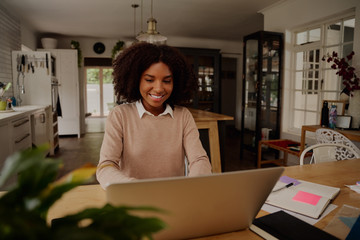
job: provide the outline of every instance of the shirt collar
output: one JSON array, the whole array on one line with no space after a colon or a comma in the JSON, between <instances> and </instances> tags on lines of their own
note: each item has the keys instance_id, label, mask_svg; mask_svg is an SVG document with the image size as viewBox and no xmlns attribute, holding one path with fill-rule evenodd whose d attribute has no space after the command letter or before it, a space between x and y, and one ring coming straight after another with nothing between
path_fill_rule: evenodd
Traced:
<instances>
[{"instance_id":1,"label":"shirt collar","mask_svg":"<svg viewBox=\"0 0 360 240\"><path fill-rule=\"evenodd\" d=\"M143 105L141 100L137 100L139 101L136 101L136 107L140 118L142 118L144 114L147 114L151 116L155 116L154 115L145 109ZM158 115L159 116L163 116L167 114L169 114L173 119L173 110L168 103L167 105L166 103L166 108L164 112Z\"/></svg>"}]
</instances>

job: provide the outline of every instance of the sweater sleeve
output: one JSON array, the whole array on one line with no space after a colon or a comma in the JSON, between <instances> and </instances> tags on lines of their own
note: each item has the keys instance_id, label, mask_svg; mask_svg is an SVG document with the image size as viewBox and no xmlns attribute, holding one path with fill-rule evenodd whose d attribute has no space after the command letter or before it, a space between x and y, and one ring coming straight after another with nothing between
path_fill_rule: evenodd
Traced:
<instances>
[{"instance_id":1,"label":"sweater sleeve","mask_svg":"<svg viewBox=\"0 0 360 240\"><path fill-rule=\"evenodd\" d=\"M187 159L189 163L189 176L194 176L211 174L211 165L208 157L206 152L203 147L199 137L199 132L195 122L189 110L184 108L185 113L184 114L184 134L183 138L184 143L184 147Z\"/></svg>"},{"instance_id":2,"label":"sweater sleeve","mask_svg":"<svg viewBox=\"0 0 360 240\"><path fill-rule=\"evenodd\" d=\"M97 179L101 186L105 189L109 185L113 183L126 182L130 181L134 179L125 175L121 170L120 167L123 149L123 119L120 112L111 111L109 115L106 122L105 128L105 132L103 141L100 152L100 159L97 168L96 175Z\"/></svg>"}]
</instances>

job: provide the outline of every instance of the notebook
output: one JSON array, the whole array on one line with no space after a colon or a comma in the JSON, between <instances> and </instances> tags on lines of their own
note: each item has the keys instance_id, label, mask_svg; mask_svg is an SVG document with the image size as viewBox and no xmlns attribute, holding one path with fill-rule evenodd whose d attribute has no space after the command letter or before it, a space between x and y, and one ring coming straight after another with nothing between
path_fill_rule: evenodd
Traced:
<instances>
[{"instance_id":1,"label":"notebook","mask_svg":"<svg viewBox=\"0 0 360 240\"><path fill-rule=\"evenodd\" d=\"M250 229L266 240L288 239L297 240L304 240L302 239L311 240L337 240L338 238L322 230L299 219L283 211L279 211L274 213L255 219L250 227Z\"/></svg>"},{"instance_id":2,"label":"notebook","mask_svg":"<svg viewBox=\"0 0 360 240\"><path fill-rule=\"evenodd\" d=\"M310 217L315 218L319 218L326 208L332 199L334 199L340 191L340 188L337 188L328 186L305 181L301 180L297 180L286 176L282 176L276 184L272 192L266 201L266 203L272 205L288 210ZM293 185L289 187L283 187L290 183L293 183Z\"/></svg>"},{"instance_id":3,"label":"notebook","mask_svg":"<svg viewBox=\"0 0 360 240\"><path fill-rule=\"evenodd\" d=\"M106 191L108 203L115 205L142 206L150 206L159 208L167 211L167 214L160 213L150 215L164 220L168 227L153 236L156 239L187 239L218 234L240 230L249 227L285 168L276 166L275 168L258 169L221 173L215 173L211 175L195 177L179 177L145 180L139 180L134 182L114 184L107 187Z\"/></svg>"}]
</instances>

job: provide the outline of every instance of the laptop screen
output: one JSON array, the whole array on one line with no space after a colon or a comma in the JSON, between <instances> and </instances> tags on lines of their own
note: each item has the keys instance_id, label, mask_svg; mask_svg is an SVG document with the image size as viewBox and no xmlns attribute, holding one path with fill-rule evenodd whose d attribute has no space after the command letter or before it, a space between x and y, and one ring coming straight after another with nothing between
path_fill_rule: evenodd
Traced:
<instances>
[{"instance_id":1,"label":"laptop screen","mask_svg":"<svg viewBox=\"0 0 360 240\"><path fill-rule=\"evenodd\" d=\"M163 209L167 213L139 213L143 216L153 216L162 219L169 227L154 235L155 239L185 239L211 235L240 230L249 227L285 168L281 167L269 168L238 171L234 172L218 173L210 175L195 177L179 177L155 179L142 180L126 183L113 184L107 187L106 191L108 203L115 205L140 206L149 206Z\"/></svg>"}]
</instances>

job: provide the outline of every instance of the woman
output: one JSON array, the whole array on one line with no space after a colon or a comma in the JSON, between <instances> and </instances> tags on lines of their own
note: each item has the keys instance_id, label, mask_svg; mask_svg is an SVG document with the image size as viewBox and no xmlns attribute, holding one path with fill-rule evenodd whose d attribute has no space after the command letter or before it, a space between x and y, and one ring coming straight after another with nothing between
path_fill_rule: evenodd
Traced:
<instances>
[{"instance_id":1,"label":"woman","mask_svg":"<svg viewBox=\"0 0 360 240\"><path fill-rule=\"evenodd\" d=\"M191 99L191 95L197 88L197 82L183 55L177 49L164 45L158 46L147 43L137 43L120 54L113 64L114 70L113 74L114 78L115 94L119 102L121 97L130 103L117 106L111 111L107 119L104 138L102 144L97 172L97 179L103 188L113 183L132 181L136 179L181 176L185 175L185 155L189 163L189 176L211 174L211 166L205 151L202 146L199 137L199 133L191 113L185 108L178 105Z\"/></svg>"}]
</instances>

